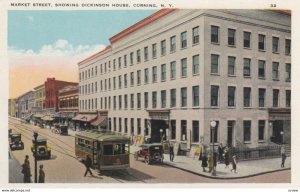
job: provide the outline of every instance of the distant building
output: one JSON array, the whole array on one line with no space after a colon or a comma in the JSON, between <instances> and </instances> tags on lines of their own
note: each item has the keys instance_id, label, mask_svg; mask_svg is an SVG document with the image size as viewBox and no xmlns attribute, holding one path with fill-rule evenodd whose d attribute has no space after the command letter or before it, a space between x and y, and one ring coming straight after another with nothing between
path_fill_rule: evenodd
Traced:
<instances>
[{"instance_id":1,"label":"distant building","mask_svg":"<svg viewBox=\"0 0 300 192\"><path fill-rule=\"evenodd\" d=\"M33 113L32 108L33 110L35 102L34 91L29 91L16 98L16 107L17 105L16 112L16 117L21 118L28 120L29 120L31 116Z\"/></svg>"},{"instance_id":2,"label":"distant building","mask_svg":"<svg viewBox=\"0 0 300 192\"><path fill-rule=\"evenodd\" d=\"M150 138L154 142L158 142L162 139L167 139L173 142L180 143L180 147L187 148L200 143L209 145L213 142L227 144L232 146L256 147L269 145L273 143L290 142L291 128L291 119L290 115L291 99L291 15L283 12L256 10L179 10L165 9L157 12L110 38L111 45L102 51L78 63L79 73L79 112L84 113L96 113L100 110L107 110L109 121L108 129L119 133ZM215 132L210 126L211 120L216 122Z\"/></svg>"},{"instance_id":3,"label":"distant building","mask_svg":"<svg viewBox=\"0 0 300 192\"><path fill-rule=\"evenodd\" d=\"M8 104L8 115L12 117L16 117L16 99L9 99Z\"/></svg>"},{"instance_id":4,"label":"distant building","mask_svg":"<svg viewBox=\"0 0 300 192\"><path fill-rule=\"evenodd\" d=\"M52 110L57 112L59 107L58 104L58 90L59 90L69 85L73 85L75 86L79 84L74 82L69 82L57 80L54 79L56 78L47 78L47 79L45 82L45 109L48 110Z\"/></svg>"},{"instance_id":5,"label":"distant building","mask_svg":"<svg viewBox=\"0 0 300 192\"><path fill-rule=\"evenodd\" d=\"M45 107L45 84L42 84L34 88L35 103L34 108L35 113L39 113L42 112Z\"/></svg>"}]
</instances>

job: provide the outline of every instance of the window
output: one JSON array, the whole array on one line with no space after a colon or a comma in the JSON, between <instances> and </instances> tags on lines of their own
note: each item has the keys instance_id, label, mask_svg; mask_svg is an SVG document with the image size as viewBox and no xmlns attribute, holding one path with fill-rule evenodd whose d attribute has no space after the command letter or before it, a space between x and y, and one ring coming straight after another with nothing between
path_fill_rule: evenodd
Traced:
<instances>
[{"instance_id":1,"label":"window","mask_svg":"<svg viewBox=\"0 0 300 192\"><path fill-rule=\"evenodd\" d=\"M286 70L286 82L291 82L291 64L289 63L287 63L285 68Z\"/></svg>"},{"instance_id":2,"label":"window","mask_svg":"<svg viewBox=\"0 0 300 192\"><path fill-rule=\"evenodd\" d=\"M259 128L258 133L258 139L259 141L263 141L264 139L265 125L265 120L259 120L258 123L258 130Z\"/></svg>"},{"instance_id":3,"label":"window","mask_svg":"<svg viewBox=\"0 0 300 192\"><path fill-rule=\"evenodd\" d=\"M244 39L243 44L244 48L250 48L251 33L249 32L245 32L243 33Z\"/></svg>"},{"instance_id":4,"label":"window","mask_svg":"<svg viewBox=\"0 0 300 192\"><path fill-rule=\"evenodd\" d=\"M118 60L118 67L120 70L121 66L121 57L119 57Z\"/></svg>"},{"instance_id":5,"label":"window","mask_svg":"<svg viewBox=\"0 0 300 192\"><path fill-rule=\"evenodd\" d=\"M124 86L126 89L127 85L127 74L124 74Z\"/></svg>"},{"instance_id":6,"label":"window","mask_svg":"<svg viewBox=\"0 0 300 192\"><path fill-rule=\"evenodd\" d=\"M216 127L213 129L214 128L210 127L210 142L213 143L213 142L216 143L218 142L218 131L219 121L216 121Z\"/></svg>"},{"instance_id":7,"label":"window","mask_svg":"<svg viewBox=\"0 0 300 192\"><path fill-rule=\"evenodd\" d=\"M274 53L278 53L279 51L279 37L272 37L272 52Z\"/></svg>"},{"instance_id":8,"label":"window","mask_svg":"<svg viewBox=\"0 0 300 192\"><path fill-rule=\"evenodd\" d=\"M98 91L97 87L98 88L97 80L94 85L95 85L95 91L96 93Z\"/></svg>"},{"instance_id":9,"label":"window","mask_svg":"<svg viewBox=\"0 0 300 192\"><path fill-rule=\"evenodd\" d=\"M116 89L116 77L113 77L113 89Z\"/></svg>"},{"instance_id":10,"label":"window","mask_svg":"<svg viewBox=\"0 0 300 192\"><path fill-rule=\"evenodd\" d=\"M170 132L171 138L172 140L176 139L176 120L171 120L171 134Z\"/></svg>"},{"instance_id":11,"label":"window","mask_svg":"<svg viewBox=\"0 0 300 192\"><path fill-rule=\"evenodd\" d=\"M124 126L125 128L124 132L127 133L128 133L128 118L124 118Z\"/></svg>"},{"instance_id":12,"label":"window","mask_svg":"<svg viewBox=\"0 0 300 192\"><path fill-rule=\"evenodd\" d=\"M152 108L156 108L157 106L157 92L155 91L153 92L152 93Z\"/></svg>"},{"instance_id":13,"label":"window","mask_svg":"<svg viewBox=\"0 0 300 192\"><path fill-rule=\"evenodd\" d=\"M199 74L199 55L194 55L193 58L193 75L195 75Z\"/></svg>"},{"instance_id":14,"label":"window","mask_svg":"<svg viewBox=\"0 0 300 192\"><path fill-rule=\"evenodd\" d=\"M166 79L166 64L162 64L161 67L161 81L165 81Z\"/></svg>"},{"instance_id":15,"label":"window","mask_svg":"<svg viewBox=\"0 0 300 192\"><path fill-rule=\"evenodd\" d=\"M139 48L137 51L137 63L140 63L141 61L141 50Z\"/></svg>"},{"instance_id":16,"label":"window","mask_svg":"<svg viewBox=\"0 0 300 192\"><path fill-rule=\"evenodd\" d=\"M162 56L166 54L166 40L162 40L164 41L161 41L161 54Z\"/></svg>"},{"instance_id":17,"label":"window","mask_svg":"<svg viewBox=\"0 0 300 192\"><path fill-rule=\"evenodd\" d=\"M95 66L95 76L97 76L98 72L98 66Z\"/></svg>"},{"instance_id":18,"label":"window","mask_svg":"<svg viewBox=\"0 0 300 192\"><path fill-rule=\"evenodd\" d=\"M150 69L146 68L144 70L144 82L146 85L149 81L149 70Z\"/></svg>"},{"instance_id":19,"label":"window","mask_svg":"<svg viewBox=\"0 0 300 192\"><path fill-rule=\"evenodd\" d=\"M215 106L214 107L218 106L218 102L219 90L219 86L212 85L211 88L211 106Z\"/></svg>"},{"instance_id":20,"label":"window","mask_svg":"<svg viewBox=\"0 0 300 192\"><path fill-rule=\"evenodd\" d=\"M116 121L116 117L113 118L114 126L114 130L112 131L116 131L116 127L117 125Z\"/></svg>"},{"instance_id":21,"label":"window","mask_svg":"<svg viewBox=\"0 0 300 192\"><path fill-rule=\"evenodd\" d=\"M137 134L140 135L141 135L141 118L137 118Z\"/></svg>"},{"instance_id":22,"label":"window","mask_svg":"<svg viewBox=\"0 0 300 192\"><path fill-rule=\"evenodd\" d=\"M236 58L231 56L228 56L228 75L230 76L234 76L235 74L235 68Z\"/></svg>"},{"instance_id":23,"label":"window","mask_svg":"<svg viewBox=\"0 0 300 192\"><path fill-rule=\"evenodd\" d=\"M130 108L133 109L134 107L134 94L131 94L130 97Z\"/></svg>"},{"instance_id":24,"label":"window","mask_svg":"<svg viewBox=\"0 0 300 192\"><path fill-rule=\"evenodd\" d=\"M258 63L258 77L261 78L265 78L265 61L263 60L259 60Z\"/></svg>"},{"instance_id":25,"label":"window","mask_svg":"<svg viewBox=\"0 0 300 192\"><path fill-rule=\"evenodd\" d=\"M211 26L211 43L217 43L218 45L219 41L219 27L217 26Z\"/></svg>"},{"instance_id":26,"label":"window","mask_svg":"<svg viewBox=\"0 0 300 192\"><path fill-rule=\"evenodd\" d=\"M175 52L176 50L176 36L172 36L170 39L170 52Z\"/></svg>"},{"instance_id":27,"label":"window","mask_svg":"<svg viewBox=\"0 0 300 192\"><path fill-rule=\"evenodd\" d=\"M156 43L154 44L152 44L152 57L153 59L157 57L157 50Z\"/></svg>"},{"instance_id":28,"label":"window","mask_svg":"<svg viewBox=\"0 0 300 192\"><path fill-rule=\"evenodd\" d=\"M157 66L153 66L155 67L152 67L152 81L153 83L157 82Z\"/></svg>"},{"instance_id":29,"label":"window","mask_svg":"<svg viewBox=\"0 0 300 192\"><path fill-rule=\"evenodd\" d=\"M161 93L161 108L166 108L166 96L167 98L166 94L166 90L162 90Z\"/></svg>"},{"instance_id":30,"label":"window","mask_svg":"<svg viewBox=\"0 0 300 192\"><path fill-rule=\"evenodd\" d=\"M119 85L119 89L123 88L122 87L122 78L121 80L122 76L120 74L118 77Z\"/></svg>"},{"instance_id":31,"label":"window","mask_svg":"<svg viewBox=\"0 0 300 192\"><path fill-rule=\"evenodd\" d=\"M145 92L144 95L144 108L147 109L148 107L148 92Z\"/></svg>"},{"instance_id":32,"label":"window","mask_svg":"<svg viewBox=\"0 0 300 192\"><path fill-rule=\"evenodd\" d=\"M286 90L286 107L289 107L287 108L291 107L291 90Z\"/></svg>"},{"instance_id":33,"label":"window","mask_svg":"<svg viewBox=\"0 0 300 192\"><path fill-rule=\"evenodd\" d=\"M231 46L235 46L235 38L236 30L234 29L228 29L228 45Z\"/></svg>"},{"instance_id":34,"label":"window","mask_svg":"<svg viewBox=\"0 0 300 192\"><path fill-rule=\"evenodd\" d=\"M116 110L116 96L113 96L113 109Z\"/></svg>"},{"instance_id":35,"label":"window","mask_svg":"<svg viewBox=\"0 0 300 192\"><path fill-rule=\"evenodd\" d=\"M290 55L291 53L291 40L289 39L285 39L285 53L286 55Z\"/></svg>"},{"instance_id":36,"label":"window","mask_svg":"<svg viewBox=\"0 0 300 192\"><path fill-rule=\"evenodd\" d=\"M176 61L172 61L170 64L170 77L171 79L175 79L176 77Z\"/></svg>"},{"instance_id":37,"label":"window","mask_svg":"<svg viewBox=\"0 0 300 192\"><path fill-rule=\"evenodd\" d=\"M128 97L126 93L124 96L124 109L127 109L128 107Z\"/></svg>"},{"instance_id":38,"label":"window","mask_svg":"<svg viewBox=\"0 0 300 192\"><path fill-rule=\"evenodd\" d=\"M187 77L187 58L183 58L185 59L181 59L181 77Z\"/></svg>"},{"instance_id":39,"label":"window","mask_svg":"<svg viewBox=\"0 0 300 192\"><path fill-rule=\"evenodd\" d=\"M140 85L141 83L141 70L138 70L137 73L137 84Z\"/></svg>"},{"instance_id":40,"label":"window","mask_svg":"<svg viewBox=\"0 0 300 192\"><path fill-rule=\"evenodd\" d=\"M279 90L277 89L273 89L273 107L279 107Z\"/></svg>"},{"instance_id":41,"label":"window","mask_svg":"<svg viewBox=\"0 0 300 192\"><path fill-rule=\"evenodd\" d=\"M251 88L247 87L244 87L244 91L243 89L244 95L244 107L250 107L251 105Z\"/></svg>"},{"instance_id":42,"label":"window","mask_svg":"<svg viewBox=\"0 0 300 192\"><path fill-rule=\"evenodd\" d=\"M244 59L244 64L243 73L244 77L250 77L251 75L251 59L245 58Z\"/></svg>"},{"instance_id":43,"label":"window","mask_svg":"<svg viewBox=\"0 0 300 192\"><path fill-rule=\"evenodd\" d=\"M181 35L181 47L182 49L187 47L187 32L185 31L186 32L182 32Z\"/></svg>"},{"instance_id":44,"label":"window","mask_svg":"<svg viewBox=\"0 0 300 192\"><path fill-rule=\"evenodd\" d=\"M219 55L213 54L211 54L211 74L218 74L219 64Z\"/></svg>"},{"instance_id":45,"label":"window","mask_svg":"<svg viewBox=\"0 0 300 192\"><path fill-rule=\"evenodd\" d=\"M199 142L199 121L192 121L192 142Z\"/></svg>"},{"instance_id":46,"label":"window","mask_svg":"<svg viewBox=\"0 0 300 192\"><path fill-rule=\"evenodd\" d=\"M273 80L279 80L279 62L273 62L272 65L272 76Z\"/></svg>"},{"instance_id":47,"label":"window","mask_svg":"<svg viewBox=\"0 0 300 192\"><path fill-rule=\"evenodd\" d=\"M130 75L130 83L132 87L134 84L134 72L131 72Z\"/></svg>"},{"instance_id":48,"label":"window","mask_svg":"<svg viewBox=\"0 0 300 192\"><path fill-rule=\"evenodd\" d=\"M188 88L185 87L181 88L181 107L187 107L187 89Z\"/></svg>"},{"instance_id":49,"label":"window","mask_svg":"<svg viewBox=\"0 0 300 192\"><path fill-rule=\"evenodd\" d=\"M122 132L122 118L119 118L119 127L118 132Z\"/></svg>"},{"instance_id":50,"label":"window","mask_svg":"<svg viewBox=\"0 0 300 192\"><path fill-rule=\"evenodd\" d=\"M119 100L119 109L122 109L122 95L119 95L118 102Z\"/></svg>"},{"instance_id":51,"label":"window","mask_svg":"<svg viewBox=\"0 0 300 192\"><path fill-rule=\"evenodd\" d=\"M133 136L134 132L134 118L131 118L130 121L130 125L131 129L130 130L130 134L132 134Z\"/></svg>"},{"instance_id":52,"label":"window","mask_svg":"<svg viewBox=\"0 0 300 192\"><path fill-rule=\"evenodd\" d=\"M176 89L171 89L170 92L171 99L170 103L170 107L176 107Z\"/></svg>"},{"instance_id":53,"label":"window","mask_svg":"<svg viewBox=\"0 0 300 192\"><path fill-rule=\"evenodd\" d=\"M192 31L193 31L193 44L198 44L199 42L199 26L195 27L194 27Z\"/></svg>"},{"instance_id":54,"label":"window","mask_svg":"<svg viewBox=\"0 0 300 192\"><path fill-rule=\"evenodd\" d=\"M199 86L194 86L192 87L193 101L193 107L198 107L199 105Z\"/></svg>"},{"instance_id":55,"label":"window","mask_svg":"<svg viewBox=\"0 0 300 192\"><path fill-rule=\"evenodd\" d=\"M258 49L264 51L265 49L265 35L259 34L258 39Z\"/></svg>"},{"instance_id":56,"label":"window","mask_svg":"<svg viewBox=\"0 0 300 192\"><path fill-rule=\"evenodd\" d=\"M249 120L244 120L243 122L244 136L244 142L250 142L251 140L251 121Z\"/></svg>"},{"instance_id":57,"label":"window","mask_svg":"<svg viewBox=\"0 0 300 192\"><path fill-rule=\"evenodd\" d=\"M187 121L185 120L181 120L181 140L183 141L187 140Z\"/></svg>"},{"instance_id":58,"label":"window","mask_svg":"<svg viewBox=\"0 0 300 192\"><path fill-rule=\"evenodd\" d=\"M139 93L137 93L137 108L140 109L141 107L141 94Z\"/></svg>"},{"instance_id":59,"label":"window","mask_svg":"<svg viewBox=\"0 0 300 192\"><path fill-rule=\"evenodd\" d=\"M148 47L144 47L144 60L147 61L148 59Z\"/></svg>"},{"instance_id":60,"label":"window","mask_svg":"<svg viewBox=\"0 0 300 192\"><path fill-rule=\"evenodd\" d=\"M144 119L144 135L147 136L149 135L149 131L151 128L151 126L149 125L151 125L149 121L151 120L147 119Z\"/></svg>"},{"instance_id":61,"label":"window","mask_svg":"<svg viewBox=\"0 0 300 192\"><path fill-rule=\"evenodd\" d=\"M130 65L133 65L134 55L134 53L132 51L130 54Z\"/></svg>"},{"instance_id":62,"label":"window","mask_svg":"<svg viewBox=\"0 0 300 192\"><path fill-rule=\"evenodd\" d=\"M113 70L116 70L116 59L113 59Z\"/></svg>"},{"instance_id":63,"label":"window","mask_svg":"<svg viewBox=\"0 0 300 192\"><path fill-rule=\"evenodd\" d=\"M228 106L230 107L234 107L235 105L235 93L236 87L230 86L228 88Z\"/></svg>"},{"instance_id":64,"label":"window","mask_svg":"<svg viewBox=\"0 0 300 192\"><path fill-rule=\"evenodd\" d=\"M265 107L265 97L266 89L262 88L259 88L259 107Z\"/></svg>"},{"instance_id":65,"label":"window","mask_svg":"<svg viewBox=\"0 0 300 192\"><path fill-rule=\"evenodd\" d=\"M127 67L127 55L124 55L124 67Z\"/></svg>"}]
</instances>

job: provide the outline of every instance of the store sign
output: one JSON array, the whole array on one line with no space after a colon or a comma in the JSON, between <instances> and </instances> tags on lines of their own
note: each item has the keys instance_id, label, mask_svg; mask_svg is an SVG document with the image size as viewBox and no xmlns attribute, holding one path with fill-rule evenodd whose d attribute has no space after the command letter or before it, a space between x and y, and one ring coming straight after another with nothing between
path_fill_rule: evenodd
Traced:
<instances>
[{"instance_id":1,"label":"store sign","mask_svg":"<svg viewBox=\"0 0 300 192\"><path fill-rule=\"evenodd\" d=\"M149 112L149 117L150 115L151 119L158 120L168 120L169 118L169 113L163 112Z\"/></svg>"}]
</instances>

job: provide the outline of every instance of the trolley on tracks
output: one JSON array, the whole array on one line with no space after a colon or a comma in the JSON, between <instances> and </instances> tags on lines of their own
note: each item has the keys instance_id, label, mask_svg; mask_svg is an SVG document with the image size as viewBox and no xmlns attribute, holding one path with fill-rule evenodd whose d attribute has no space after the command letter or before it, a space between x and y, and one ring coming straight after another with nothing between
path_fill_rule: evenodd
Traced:
<instances>
[{"instance_id":1,"label":"trolley on tracks","mask_svg":"<svg viewBox=\"0 0 300 192\"><path fill-rule=\"evenodd\" d=\"M75 154L79 159L85 161L87 154L92 158L93 168L100 170L110 170L125 169L129 168L129 157L130 153L129 151L130 143L130 139L124 136L118 135L111 132L89 131L81 131L75 135Z\"/></svg>"}]
</instances>

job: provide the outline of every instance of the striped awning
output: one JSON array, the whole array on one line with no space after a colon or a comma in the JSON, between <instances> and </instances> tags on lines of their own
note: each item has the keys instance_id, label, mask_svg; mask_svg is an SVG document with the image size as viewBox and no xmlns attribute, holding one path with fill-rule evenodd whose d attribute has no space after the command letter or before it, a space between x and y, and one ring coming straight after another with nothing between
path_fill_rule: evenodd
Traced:
<instances>
[{"instance_id":1,"label":"striped awning","mask_svg":"<svg viewBox=\"0 0 300 192\"><path fill-rule=\"evenodd\" d=\"M104 123L107 118L107 116L102 116L98 115L97 118L92 121L91 122L92 127L93 126L97 126L103 123Z\"/></svg>"},{"instance_id":2,"label":"striped awning","mask_svg":"<svg viewBox=\"0 0 300 192\"><path fill-rule=\"evenodd\" d=\"M74 120L86 122L89 122L97 118L97 115L87 114L78 114L73 118L71 119Z\"/></svg>"}]
</instances>

